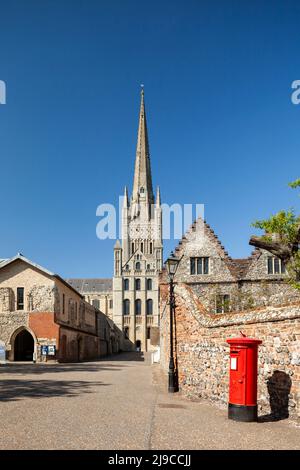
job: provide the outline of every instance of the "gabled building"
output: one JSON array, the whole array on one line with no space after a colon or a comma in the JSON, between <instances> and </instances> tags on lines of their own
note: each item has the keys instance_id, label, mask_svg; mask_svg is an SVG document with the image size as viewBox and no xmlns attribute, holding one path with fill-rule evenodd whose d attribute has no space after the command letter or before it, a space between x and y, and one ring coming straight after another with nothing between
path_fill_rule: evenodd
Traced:
<instances>
[{"instance_id":1,"label":"gabled building","mask_svg":"<svg viewBox=\"0 0 300 470\"><path fill-rule=\"evenodd\" d=\"M287 275L285 266L280 260L264 250L255 249L248 258L240 259L231 258L210 226L200 217L190 228L179 242L174 252L180 260L175 279L179 283L185 283L196 295L209 313L221 314L231 312L250 310L257 307L283 305L300 301L300 293L288 285L285 281ZM164 284L168 282L165 270L161 276L161 283Z\"/></svg>"},{"instance_id":2,"label":"gabled building","mask_svg":"<svg viewBox=\"0 0 300 470\"><path fill-rule=\"evenodd\" d=\"M83 296L62 278L19 254L15 257L0 261L0 341L2 346L6 351L6 357L10 360L38 361L55 360L62 362L76 362L82 360L94 359L105 354L119 351L119 341L118 332L104 314L84 300Z\"/></svg>"},{"instance_id":3,"label":"gabled building","mask_svg":"<svg viewBox=\"0 0 300 470\"><path fill-rule=\"evenodd\" d=\"M150 350L157 344L159 320L159 288L158 281L163 259L162 232L162 213L159 187L155 199L153 192L147 124L144 97L144 92L142 89L136 153L132 195L128 198L127 187L124 193L124 203L122 211L122 240L116 242L114 249L113 306L113 319L116 324L124 333L125 339L123 345L124 349L137 348L144 351Z\"/></svg>"}]
</instances>

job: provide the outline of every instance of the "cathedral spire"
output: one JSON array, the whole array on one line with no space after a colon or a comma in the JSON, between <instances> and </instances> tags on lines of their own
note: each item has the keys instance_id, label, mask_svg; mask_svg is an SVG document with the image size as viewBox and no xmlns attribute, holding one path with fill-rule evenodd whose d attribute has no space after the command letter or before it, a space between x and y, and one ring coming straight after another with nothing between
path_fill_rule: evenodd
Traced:
<instances>
[{"instance_id":1,"label":"cathedral spire","mask_svg":"<svg viewBox=\"0 0 300 470\"><path fill-rule=\"evenodd\" d=\"M154 201L152 182L149 147L147 127L144 98L144 91L142 87L141 94L141 98L138 133L136 153L135 167L133 188L132 197L133 202L138 202L142 198L151 205Z\"/></svg>"}]
</instances>

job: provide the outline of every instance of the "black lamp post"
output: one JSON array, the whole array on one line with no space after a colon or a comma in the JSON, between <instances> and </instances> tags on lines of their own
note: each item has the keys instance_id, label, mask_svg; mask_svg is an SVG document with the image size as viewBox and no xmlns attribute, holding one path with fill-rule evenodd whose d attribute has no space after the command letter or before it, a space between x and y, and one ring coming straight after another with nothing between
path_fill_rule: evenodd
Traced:
<instances>
[{"instance_id":1,"label":"black lamp post","mask_svg":"<svg viewBox=\"0 0 300 470\"><path fill-rule=\"evenodd\" d=\"M169 377L168 392L173 393L177 391L177 383L175 373L175 368L173 352L173 317L175 310L174 282L174 277L180 260L176 257L172 251L171 254L166 261L166 267L168 274L169 278L170 296L170 346L169 371L168 373Z\"/></svg>"}]
</instances>

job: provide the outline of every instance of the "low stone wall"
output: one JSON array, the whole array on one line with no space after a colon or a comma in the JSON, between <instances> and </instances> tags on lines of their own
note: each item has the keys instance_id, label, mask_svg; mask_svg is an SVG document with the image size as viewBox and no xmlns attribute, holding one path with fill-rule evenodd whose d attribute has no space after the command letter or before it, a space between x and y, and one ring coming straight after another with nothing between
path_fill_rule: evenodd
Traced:
<instances>
[{"instance_id":1,"label":"low stone wall","mask_svg":"<svg viewBox=\"0 0 300 470\"><path fill-rule=\"evenodd\" d=\"M272 413L272 417L279 418L290 416L295 417L300 416L300 304L281 307L266 307L250 311L218 315L208 313L192 290L185 284L176 285L176 320L174 328L175 346L180 388L187 396L203 398L226 405L228 398L229 363L229 346L226 342L226 338L240 336L240 330L248 336L261 339L263 343L259 348L258 381L258 396L259 414L264 415ZM161 284L161 364L164 369L168 369L169 345L169 323L168 288L167 284Z\"/></svg>"}]
</instances>

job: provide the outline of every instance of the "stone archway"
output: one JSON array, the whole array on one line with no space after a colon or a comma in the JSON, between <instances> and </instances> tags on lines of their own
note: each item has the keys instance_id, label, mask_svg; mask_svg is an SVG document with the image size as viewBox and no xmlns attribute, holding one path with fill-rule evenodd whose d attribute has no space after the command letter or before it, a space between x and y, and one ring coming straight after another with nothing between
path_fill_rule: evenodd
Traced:
<instances>
[{"instance_id":1,"label":"stone archway","mask_svg":"<svg viewBox=\"0 0 300 470\"><path fill-rule=\"evenodd\" d=\"M11 341L11 355L10 359L14 361L30 361L32 362L35 356L36 342L35 338L33 334L30 330L25 327L22 327L15 331L12 336Z\"/></svg>"}]
</instances>

